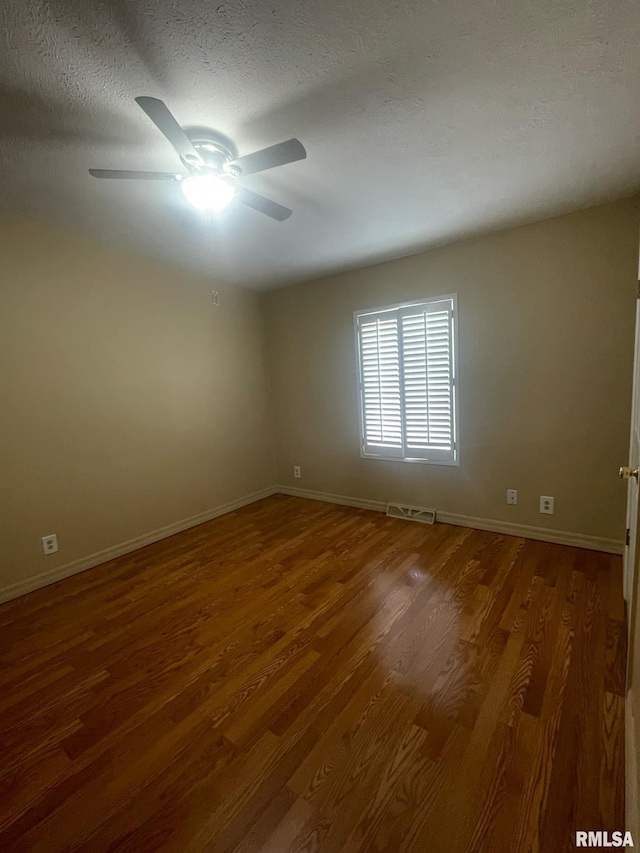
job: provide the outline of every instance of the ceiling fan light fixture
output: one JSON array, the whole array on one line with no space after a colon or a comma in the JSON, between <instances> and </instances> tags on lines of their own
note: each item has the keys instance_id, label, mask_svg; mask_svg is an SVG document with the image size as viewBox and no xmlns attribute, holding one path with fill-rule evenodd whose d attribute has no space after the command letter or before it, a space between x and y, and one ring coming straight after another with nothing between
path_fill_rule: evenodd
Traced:
<instances>
[{"instance_id":1,"label":"ceiling fan light fixture","mask_svg":"<svg viewBox=\"0 0 640 853\"><path fill-rule=\"evenodd\" d=\"M249 175L305 159L307 151L299 140L292 138L233 160L235 152L224 139L219 138L217 134L201 129L198 139L190 138L162 100L148 96L138 96L136 102L172 146L191 175L186 177L173 173L115 169L89 169L89 173L95 178L106 179L172 181L180 182L185 198L195 207L202 211L218 212L224 209L233 199L277 221L285 221L293 213L290 209L241 186L234 187L223 179L225 174L231 178Z\"/></svg>"},{"instance_id":2,"label":"ceiling fan light fixture","mask_svg":"<svg viewBox=\"0 0 640 853\"><path fill-rule=\"evenodd\" d=\"M197 208L203 211L221 211L232 201L235 192L234 188L215 175L194 175L181 180L181 188L188 201Z\"/></svg>"}]
</instances>

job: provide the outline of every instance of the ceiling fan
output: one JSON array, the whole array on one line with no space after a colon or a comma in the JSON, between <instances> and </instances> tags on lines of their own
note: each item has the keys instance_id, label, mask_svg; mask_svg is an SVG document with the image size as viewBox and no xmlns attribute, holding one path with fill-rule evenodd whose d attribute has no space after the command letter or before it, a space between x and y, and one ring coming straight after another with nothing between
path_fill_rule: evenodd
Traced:
<instances>
[{"instance_id":1,"label":"ceiling fan","mask_svg":"<svg viewBox=\"0 0 640 853\"><path fill-rule=\"evenodd\" d=\"M196 207L204 211L220 211L234 199L280 222L286 219L293 213L290 209L238 185L236 179L242 176L249 175L306 158L306 150L300 141L293 138L236 159L229 148L215 136L204 135L190 139L163 101L152 97L142 96L134 99L176 150L189 174L183 175L179 173L100 169L89 169L89 173L96 178L109 179L162 180L179 182L185 197Z\"/></svg>"}]
</instances>

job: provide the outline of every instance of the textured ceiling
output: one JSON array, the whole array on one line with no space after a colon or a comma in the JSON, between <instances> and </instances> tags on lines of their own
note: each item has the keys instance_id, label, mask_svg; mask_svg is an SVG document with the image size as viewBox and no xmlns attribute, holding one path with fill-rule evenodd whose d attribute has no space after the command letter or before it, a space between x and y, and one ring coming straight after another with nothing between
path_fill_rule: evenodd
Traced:
<instances>
[{"instance_id":1,"label":"textured ceiling","mask_svg":"<svg viewBox=\"0 0 640 853\"><path fill-rule=\"evenodd\" d=\"M640 190L640 6L633 0L331 0L4 0L0 13L0 204L8 211L61 225L242 284L265 288L373 262L475 234L607 201ZM308 149L308 160L242 179L246 186L294 209L294 215L282 224L245 207L232 205L208 230L187 207L176 184L96 181L87 174L88 167L179 170L177 155L133 100L142 94L163 98L183 126L208 126L232 139L240 155L296 135Z\"/></svg>"}]
</instances>

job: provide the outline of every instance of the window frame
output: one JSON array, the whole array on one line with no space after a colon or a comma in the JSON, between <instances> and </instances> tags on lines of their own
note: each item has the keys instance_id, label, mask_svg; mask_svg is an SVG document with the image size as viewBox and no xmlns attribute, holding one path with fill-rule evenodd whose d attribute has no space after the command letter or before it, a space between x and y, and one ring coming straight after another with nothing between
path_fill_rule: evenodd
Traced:
<instances>
[{"instance_id":1,"label":"window frame","mask_svg":"<svg viewBox=\"0 0 640 853\"><path fill-rule=\"evenodd\" d=\"M359 434L360 458L384 461L418 463L432 465L460 467L459 391L458 324L458 293L452 293L378 307L353 311L354 323L355 351L357 379ZM386 447L378 454L366 449L364 402L361 348L361 339L359 323L360 318L369 315L378 315L387 312L396 312L400 320L403 310L418 306L427 305L445 301L452 302L451 346L452 374L452 393L453 399L451 408L453 444L453 458L440 459L403 455L404 449L400 454L394 453L392 449ZM404 432L404 392L401 384L403 435L403 444L406 439ZM400 366L403 371L403 354L400 346Z\"/></svg>"}]
</instances>

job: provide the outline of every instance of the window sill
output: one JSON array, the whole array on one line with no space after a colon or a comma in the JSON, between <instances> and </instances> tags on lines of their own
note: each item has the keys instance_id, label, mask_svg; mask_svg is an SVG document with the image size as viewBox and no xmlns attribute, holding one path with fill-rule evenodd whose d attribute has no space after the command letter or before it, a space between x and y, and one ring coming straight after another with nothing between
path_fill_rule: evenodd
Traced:
<instances>
[{"instance_id":1,"label":"window sill","mask_svg":"<svg viewBox=\"0 0 640 853\"><path fill-rule=\"evenodd\" d=\"M367 453L361 451L360 456L364 459L383 461L407 463L414 463L440 466L459 467L460 463L459 458L452 460L441 460L420 458L393 456L389 456Z\"/></svg>"}]
</instances>

